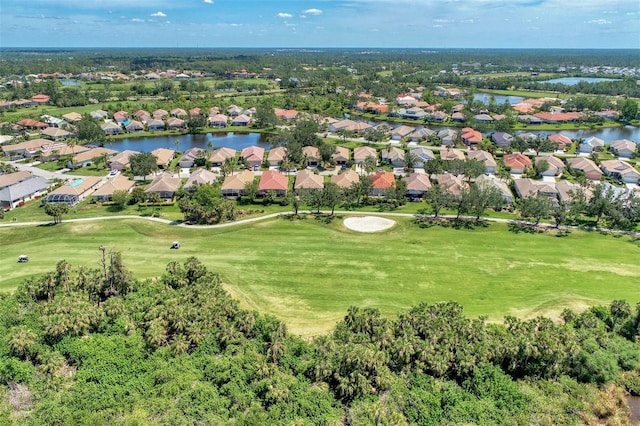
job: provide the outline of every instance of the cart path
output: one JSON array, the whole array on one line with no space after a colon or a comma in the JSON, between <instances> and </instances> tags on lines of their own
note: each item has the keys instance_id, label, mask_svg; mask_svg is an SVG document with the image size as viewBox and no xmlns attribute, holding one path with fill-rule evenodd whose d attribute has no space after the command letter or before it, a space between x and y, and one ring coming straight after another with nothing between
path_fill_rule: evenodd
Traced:
<instances>
[{"instance_id":1,"label":"cart path","mask_svg":"<svg viewBox=\"0 0 640 426\"><path fill-rule=\"evenodd\" d=\"M174 221L162 218L131 215L100 216L88 218L80 218L63 220L61 223L70 223L100 221L115 220L144 220L151 221L168 225L193 229L213 229L237 226L283 216L290 216L294 214L293 212L280 212L267 215L210 225L197 225L187 224L180 221ZM334 214L346 215L402 217L414 218L419 214L413 213L380 212L352 211L339 211L335 210ZM574 230L599 231L617 233L640 237L640 232L579 226L561 226L559 230ZM55 224L51 221L31 221L27 222L16 222L0 223L0 228L26 226L52 226ZM517 219L482 217L480 220L499 223L521 223L527 225L533 225L533 223ZM555 224L543 223L536 225L541 228L556 229ZM305 210L300 210L298 214L317 214L317 211ZM455 215L440 215L439 218L448 219L456 219ZM475 217L460 216L460 219L471 220L475 220ZM328 214L332 212L321 209L320 214ZM434 217L428 214L428 218Z\"/></svg>"}]
</instances>

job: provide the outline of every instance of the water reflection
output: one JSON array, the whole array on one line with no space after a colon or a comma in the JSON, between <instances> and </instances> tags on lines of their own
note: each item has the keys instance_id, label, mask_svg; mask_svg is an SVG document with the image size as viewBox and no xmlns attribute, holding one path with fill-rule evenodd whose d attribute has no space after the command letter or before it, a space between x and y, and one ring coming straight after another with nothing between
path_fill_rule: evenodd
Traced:
<instances>
[{"instance_id":1,"label":"water reflection","mask_svg":"<svg viewBox=\"0 0 640 426\"><path fill-rule=\"evenodd\" d=\"M247 133L228 133L191 134L175 136L156 136L137 138L130 138L105 142L105 146L118 151L131 150L143 152L149 152L158 148L166 148L184 151L196 147L209 150L221 147L226 147L240 150L248 146L257 145L266 149L270 148L269 138L269 134Z\"/></svg>"}]
</instances>

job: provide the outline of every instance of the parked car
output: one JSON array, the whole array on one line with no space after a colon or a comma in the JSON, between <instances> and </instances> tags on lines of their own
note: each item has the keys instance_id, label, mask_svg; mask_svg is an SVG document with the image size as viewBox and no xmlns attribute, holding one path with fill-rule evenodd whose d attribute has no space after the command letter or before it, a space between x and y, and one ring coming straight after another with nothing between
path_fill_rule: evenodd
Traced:
<instances>
[{"instance_id":1,"label":"parked car","mask_svg":"<svg viewBox=\"0 0 640 426\"><path fill-rule=\"evenodd\" d=\"M18 259L18 262L21 263L25 263L29 261L29 259L27 255L20 255Z\"/></svg>"}]
</instances>

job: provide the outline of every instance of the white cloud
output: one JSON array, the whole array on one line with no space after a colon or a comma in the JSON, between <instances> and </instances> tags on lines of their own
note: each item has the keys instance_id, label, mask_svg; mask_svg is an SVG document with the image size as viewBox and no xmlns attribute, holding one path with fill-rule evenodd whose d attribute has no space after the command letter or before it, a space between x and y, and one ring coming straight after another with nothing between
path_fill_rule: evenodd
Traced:
<instances>
[{"instance_id":1,"label":"white cloud","mask_svg":"<svg viewBox=\"0 0 640 426\"><path fill-rule=\"evenodd\" d=\"M283 18L292 18L293 16L293 15L288 13L282 12L281 12L277 14L278 17Z\"/></svg>"},{"instance_id":2,"label":"white cloud","mask_svg":"<svg viewBox=\"0 0 640 426\"><path fill-rule=\"evenodd\" d=\"M161 11L159 11L157 12L152 14L149 16L156 17L166 17L167 15Z\"/></svg>"},{"instance_id":3,"label":"white cloud","mask_svg":"<svg viewBox=\"0 0 640 426\"><path fill-rule=\"evenodd\" d=\"M316 8L312 8L304 11L303 13L307 15L320 15L324 12L321 10Z\"/></svg>"},{"instance_id":4,"label":"white cloud","mask_svg":"<svg viewBox=\"0 0 640 426\"><path fill-rule=\"evenodd\" d=\"M131 22L144 22L144 19L137 18L133 18L132 20L131 18Z\"/></svg>"},{"instance_id":5,"label":"white cloud","mask_svg":"<svg viewBox=\"0 0 640 426\"><path fill-rule=\"evenodd\" d=\"M584 23L591 24L604 25L613 23L611 22L613 21L602 19L597 19L593 20L587 21Z\"/></svg>"},{"instance_id":6,"label":"white cloud","mask_svg":"<svg viewBox=\"0 0 640 426\"><path fill-rule=\"evenodd\" d=\"M210 4L214 4L214 1L212 0L203 0L203 3Z\"/></svg>"}]
</instances>

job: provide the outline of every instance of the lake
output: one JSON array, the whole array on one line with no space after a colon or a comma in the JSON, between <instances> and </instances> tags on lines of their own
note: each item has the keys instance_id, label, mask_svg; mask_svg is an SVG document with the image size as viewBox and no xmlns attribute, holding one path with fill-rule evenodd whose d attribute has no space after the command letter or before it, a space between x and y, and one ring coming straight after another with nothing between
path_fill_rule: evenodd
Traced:
<instances>
[{"instance_id":1,"label":"lake","mask_svg":"<svg viewBox=\"0 0 640 426\"><path fill-rule=\"evenodd\" d=\"M512 105L522 102L525 98L518 96L497 95L493 95L495 99L497 104L505 104L503 103L508 102ZM489 104L490 99L492 95L487 93L474 93L474 100L484 102L482 103Z\"/></svg>"},{"instance_id":2,"label":"lake","mask_svg":"<svg viewBox=\"0 0 640 426\"><path fill-rule=\"evenodd\" d=\"M610 144L613 141L621 139L627 139L636 142L640 142L640 128L631 126L623 126L625 127L607 128L595 129L591 130L587 129L583 130L563 130L558 132L552 131L536 131L534 127L526 131L532 133L546 136L550 134L560 133L572 139L586 139L590 137L597 137L603 140L606 144Z\"/></svg>"},{"instance_id":3,"label":"lake","mask_svg":"<svg viewBox=\"0 0 640 426\"><path fill-rule=\"evenodd\" d=\"M226 133L190 134L178 136L155 136L139 138L130 138L105 142L105 147L119 151L130 150L142 152L149 152L158 148L166 148L178 150L183 152L194 147L210 150L209 143L215 148L226 147L238 150L255 145L260 146L268 150L272 147L268 140L270 135L254 133L237 133L230 132ZM563 130L558 132L572 139L584 139L594 136L604 140L607 145L615 140L624 139L640 142L640 128L631 126L599 129L589 130ZM534 127L529 132L543 136L558 133L554 131L536 131ZM438 131L447 127L431 126L433 130ZM176 145L176 139L181 142Z\"/></svg>"},{"instance_id":4,"label":"lake","mask_svg":"<svg viewBox=\"0 0 640 426\"><path fill-rule=\"evenodd\" d=\"M619 79L604 78L586 77L565 77L543 81L539 83L563 84L569 86L578 84L580 82L595 83L607 81L618 81Z\"/></svg>"},{"instance_id":5,"label":"lake","mask_svg":"<svg viewBox=\"0 0 640 426\"><path fill-rule=\"evenodd\" d=\"M142 152L149 152L159 148L166 148L178 150L183 152L191 148L196 147L209 150L217 148L222 147L226 147L238 150L254 145L260 146L267 149L271 146L267 139L271 136L267 134L251 133L237 133L230 132L226 133L191 134L176 136L156 136L137 138L130 138L105 142L105 147L119 151L130 150ZM180 144L175 144L177 139Z\"/></svg>"}]
</instances>

